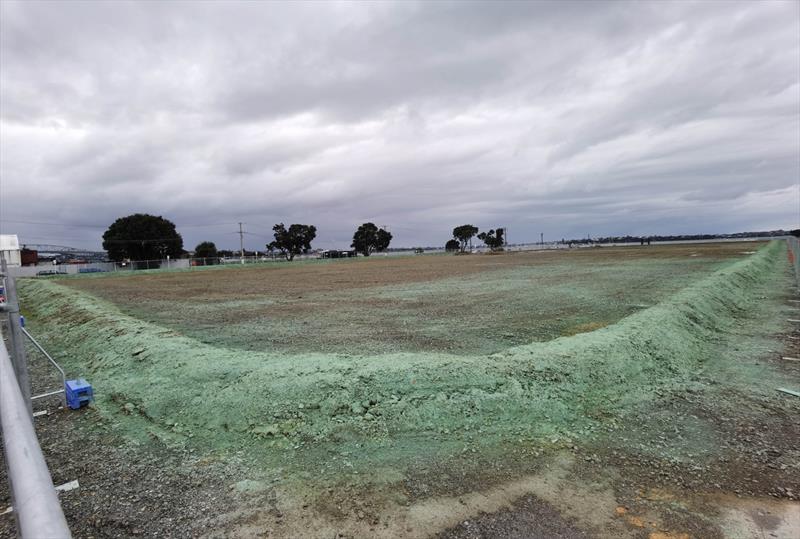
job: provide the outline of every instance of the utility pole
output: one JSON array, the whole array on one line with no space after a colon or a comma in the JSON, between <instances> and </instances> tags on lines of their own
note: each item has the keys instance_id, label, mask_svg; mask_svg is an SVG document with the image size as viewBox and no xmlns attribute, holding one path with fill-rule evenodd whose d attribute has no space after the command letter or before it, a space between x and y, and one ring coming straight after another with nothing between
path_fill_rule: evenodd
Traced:
<instances>
[{"instance_id":1,"label":"utility pole","mask_svg":"<svg viewBox=\"0 0 800 539\"><path fill-rule=\"evenodd\" d=\"M244 264L244 255L243 238L243 234L244 234L242 226L243 224L244 223L240 222L239 223L240 247L240 258L241 264Z\"/></svg>"},{"instance_id":2,"label":"utility pole","mask_svg":"<svg viewBox=\"0 0 800 539\"><path fill-rule=\"evenodd\" d=\"M540 243L543 248L544 243L543 240L543 233L540 233Z\"/></svg>"}]
</instances>

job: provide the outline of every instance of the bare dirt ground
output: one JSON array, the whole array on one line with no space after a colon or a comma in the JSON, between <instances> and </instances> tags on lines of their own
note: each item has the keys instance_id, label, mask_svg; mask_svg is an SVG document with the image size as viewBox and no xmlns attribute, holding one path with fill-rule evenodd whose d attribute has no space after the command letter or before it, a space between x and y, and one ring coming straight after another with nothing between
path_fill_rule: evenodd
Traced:
<instances>
[{"instance_id":1,"label":"bare dirt ground","mask_svg":"<svg viewBox=\"0 0 800 539\"><path fill-rule=\"evenodd\" d=\"M235 459L219 460L199 457L188 451L178 450L156 443L142 447L114 434L107 421L101 419L94 406L75 411L62 409L59 395L36 401L33 411L48 411L47 415L36 417L33 422L55 486L77 480L80 488L60 493L60 502L75 538L173 537L198 537L204 534L210 515L225 514L234 501L228 488L220 488L220 478L231 481L244 474ZM30 346L26 346L33 395L52 391L60 386L60 379L51 366ZM4 456L0 450L0 513L11 506ZM0 536L4 538L16 537L13 513L0 514Z\"/></svg>"},{"instance_id":2,"label":"bare dirt ground","mask_svg":"<svg viewBox=\"0 0 800 539\"><path fill-rule=\"evenodd\" d=\"M248 350L276 350L288 352L371 353L438 351L461 354L492 353L512 346L585 332L604 327L655 303L732 260L740 259L762 244L746 243L675 245L514 253L499 255L376 257L366 259L280 264L239 268L202 268L191 271L81 277L59 281L112 302L131 315L164 326L214 346Z\"/></svg>"},{"instance_id":3,"label":"bare dirt ground","mask_svg":"<svg viewBox=\"0 0 800 539\"><path fill-rule=\"evenodd\" d=\"M794 539L800 535L800 420L800 399L774 391L771 380L752 378L742 385L728 368L776 373L788 380L800 381L800 363L781 359L800 356L800 332L797 327L779 329L753 325L743 312L740 323L726 331L738 335L728 346L720 335L719 354L726 359L705 367L679 388L656 387L648 403L613 418L597 411L600 428L570 439L523 440L511 435L494 449L436 456L414 453L424 445L391 446L401 440L388 439L386 451L395 451L406 463L398 476L376 482L382 471L357 475L348 472L347 461L333 452L317 455L341 472L342 479L320 486L311 472L291 471L299 482L315 485L310 489L287 485L279 468L271 478L254 474L252 459L235 449L218 452L202 451L191 444L169 445L154 437L147 441L131 438L119 425L120 417L92 408L75 411L57 411L57 398L40 404L52 413L36 419L37 430L56 485L78 478L81 488L60 495L74 537L152 537L489 538L614 537L640 539L768 538ZM656 255L637 249L481 257L452 257L476 268L474 276L496 271L494 264L514 264L530 255L526 265L559 265L558 255L592 266L610 265L610 272L621 272L620 256L630 256L633 266L649 255L683 262L709 256L694 274L678 273L672 286L680 286L726 261L738 258L752 245L704 246L702 256L695 246L670 247L670 254ZM195 273L138 275L122 278L75 279L63 281L118 301L114 287L119 286L134 304L144 277L163 282L160 294L174 293L175 278L221 281L215 274L231 271L242 279L268 280L272 295L283 289L265 275L296 270L308 273L308 283L322 280L323 265L298 265L291 268L202 270ZM359 261L368 276L377 267L397 262L403 268L390 286L412 283L416 265L429 266L422 274L434 275L436 258L450 265L451 257L418 258ZM47 365L30 350L34 392L51 389L55 381ZM356 291L362 282L348 265L327 267ZM787 313L798 312L794 290L779 298L775 307ZM0 513L10 503L3 465L0 461ZM14 537L12 516L0 515L0 537ZM204 297L200 283L193 283L198 303ZM759 344L739 349L752 338ZM419 437L440 436L422 430ZM498 272L519 270L505 265ZM300 450L286 445L286 454Z\"/></svg>"},{"instance_id":4,"label":"bare dirt ground","mask_svg":"<svg viewBox=\"0 0 800 539\"><path fill-rule=\"evenodd\" d=\"M761 242L730 242L722 243L591 249L587 248L567 250L516 252L498 255L435 255L399 257L383 257L377 254L369 258L363 258L257 267L222 267L223 275L201 268L191 271L132 274L123 276L111 274L92 279L75 279L66 284L93 292L121 303L135 303L166 299L185 301L194 299L223 300L233 297L253 297L290 295L306 292L326 292L437 280L521 266L569 262L578 265L583 263L596 264L665 258L683 258L695 255L722 260L741 257L743 251L753 251L764 244Z\"/></svg>"}]
</instances>

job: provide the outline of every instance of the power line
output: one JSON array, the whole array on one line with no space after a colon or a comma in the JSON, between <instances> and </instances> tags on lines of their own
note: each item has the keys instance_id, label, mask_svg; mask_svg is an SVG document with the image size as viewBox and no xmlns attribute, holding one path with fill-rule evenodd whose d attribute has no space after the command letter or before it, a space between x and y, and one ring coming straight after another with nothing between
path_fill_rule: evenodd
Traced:
<instances>
[{"instance_id":1,"label":"power line","mask_svg":"<svg viewBox=\"0 0 800 539\"><path fill-rule=\"evenodd\" d=\"M270 230L275 226L273 225L267 225L260 223L256 223L248 221L244 223L246 224L263 228L270 229Z\"/></svg>"},{"instance_id":2,"label":"power line","mask_svg":"<svg viewBox=\"0 0 800 539\"><path fill-rule=\"evenodd\" d=\"M34 221L0 219L0 222L4 223L25 224L48 226L68 227L77 228L104 229L109 227L107 225L70 224L64 223ZM203 224L199 223L187 224L177 224L174 226L183 228L202 227L229 226L237 223L230 222L225 223L213 223Z\"/></svg>"},{"instance_id":3,"label":"power line","mask_svg":"<svg viewBox=\"0 0 800 539\"><path fill-rule=\"evenodd\" d=\"M25 224L39 225L50 226L69 227L78 228L85 228L100 229L107 228L105 225L101 226L97 225L77 224L56 223L52 222L24 221L20 220L16 220L0 219L0 222L6 223Z\"/></svg>"},{"instance_id":4,"label":"power line","mask_svg":"<svg viewBox=\"0 0 800 539\"><path fill-rule=\"evenodd\" d=\"M165 242L170 242L183 241L178 238L149 238L145 239L110 239L104 240L104 242L111 243L142 243Z\"/></svg>"},{"instance_id":5,"label":"power line","mask_svg":"<svg viewBox=\"0 0 800 539\"><path fill-rule=\"evenodd\" d=\"M237 224L233 222L229 222L225 223L221 223L201 224L177 224L174 226L183 228L202 227L228 226L235 224Z\"/></svg>"},{"instance_id":6,"label":"power line","mask_svg":"<svg viewBox=\"0 0 800 539\"><path fill-rule=\"evenodd\" d=\"M260 238L271 239L271 237L267 235L259 234L246 231L244 231L244 234L249 235L260 237Z\"/></svg>"}]
</instances>

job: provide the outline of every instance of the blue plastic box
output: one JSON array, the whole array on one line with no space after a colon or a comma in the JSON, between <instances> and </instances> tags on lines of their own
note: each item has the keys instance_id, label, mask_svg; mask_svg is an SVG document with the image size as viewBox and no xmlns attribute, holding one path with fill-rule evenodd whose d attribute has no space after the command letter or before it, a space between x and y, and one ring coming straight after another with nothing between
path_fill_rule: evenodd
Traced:
<instances>
[{"instance_id":1,"label":"blue plastic box","mask_svg":"<svg viewBox=\"0 0 800 539\"><path fill-rule=\"evenodd\" d=\"M72 409L78 409L87 404L93 401L93 388L83 377L76 380L67 380L65 383L65 390L67 405Z\"/></svg>"}]
</instances>

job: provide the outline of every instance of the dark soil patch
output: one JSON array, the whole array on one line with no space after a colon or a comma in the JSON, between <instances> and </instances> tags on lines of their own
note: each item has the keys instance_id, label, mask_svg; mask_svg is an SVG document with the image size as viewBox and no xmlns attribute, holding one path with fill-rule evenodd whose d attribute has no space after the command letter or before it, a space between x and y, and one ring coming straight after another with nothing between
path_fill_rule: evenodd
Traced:
<instances>
[{"instance_id":1,"label":"dark soil patch","mask_svg":"<svg viewBox=\"0 0 800 539\"><path fill-rule=\"evenodd\" d=\"M548 503L533 496L526 496L516 501L512 507L493 513L483 513L463 522L457 526L436 535L437 539L548 539L553 538L576 539L585 539L592 537L562 517L559 512Z\"/></svg>"}]
</instances>

